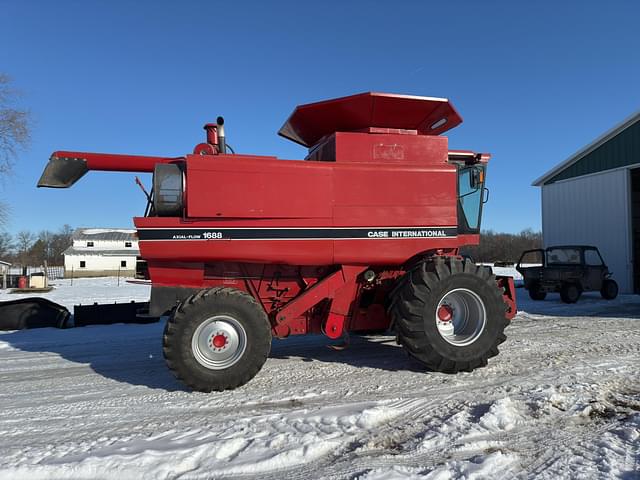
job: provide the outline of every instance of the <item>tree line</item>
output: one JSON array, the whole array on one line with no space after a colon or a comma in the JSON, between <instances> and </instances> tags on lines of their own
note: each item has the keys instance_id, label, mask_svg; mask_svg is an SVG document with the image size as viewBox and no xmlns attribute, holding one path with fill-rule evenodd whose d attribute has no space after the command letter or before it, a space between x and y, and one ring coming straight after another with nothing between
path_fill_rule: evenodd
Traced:
<instances>
[{"instance_id":1,"label":"tree line","mask_svg":"<svg viewBox=\"0 0 640 480\"><path fill-rule=\"evenodd\" d=\"M54 232L47 230L43 230L37 233L26 230L21 231L14 235L8 232L0 232L0 260L8 262L14 265L27 266L42 266L46 260L48 265L64 265L64 260L63 253L72 243L73 228L69 225L64 225L58 231Z\"/></svg>"},{"instance_id":2,"label":"tree line","mask_svg":"<svg viewBox=\"0 0 640 480\"><path fill-rule=\"evenodd\" d=\"M543 244L542 233L534 231L531 229L526 229L518 233L500 233L492 230L482 231L480 238L480 242L479 246L465 247L462 250L462 254L470 256L476 262L484 262L488 263L501 262L506 262L513 263L517 262L523 251L532 249L541 248Z\"/></svg>"}]
</instances>

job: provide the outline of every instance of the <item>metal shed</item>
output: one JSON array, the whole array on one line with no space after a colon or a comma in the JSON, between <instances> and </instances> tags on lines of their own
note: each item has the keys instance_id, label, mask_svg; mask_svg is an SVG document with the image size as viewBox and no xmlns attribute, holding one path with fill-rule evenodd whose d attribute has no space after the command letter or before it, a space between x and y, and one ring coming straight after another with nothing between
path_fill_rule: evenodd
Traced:
<instances>
[{"instance_id":1,"label":"metal shed","mask_svg":"<svg viewBox=\"0 0 640 480\"><path fill-rule=\"evenodd\" d=\"M545 246L557 244L586 244L597 245L620 287L620 293L640 293L640 115L639 111L534 181L532 185L541 187L543 236Z\"/></svg>"}]
</instances>

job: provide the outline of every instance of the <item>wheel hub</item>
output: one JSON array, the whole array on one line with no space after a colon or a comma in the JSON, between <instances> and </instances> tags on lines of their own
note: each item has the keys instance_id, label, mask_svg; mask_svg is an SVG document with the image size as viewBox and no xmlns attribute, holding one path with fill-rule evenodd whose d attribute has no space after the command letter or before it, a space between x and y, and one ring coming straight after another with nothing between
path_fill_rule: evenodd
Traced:
<instances>
[{"instance_id":1,"label":"wheel hub","mask_svg":"<svg viewBox=\"0 0 640 480\"><path fill-rule=\"evenodd\" d=\"M220 332L217 332L215 336L212 337L211 342L213 348L216 349L220 349L224 348L227 344L228 341L224 334Z\"/></svg>"},{"instance_id":2,"label":"wheel hub","mask_svg":"<svg viewBox=\"0 0 640 480\"><path fill-rule=\"evenodd\" d=\"M204 320L196 329L192 338L192 352L197 362L209 369L216 370L226 369L238 362L246 350L247 342L247 335L242 325L234 318L228 315L217 315Z\"/></svg>"},{"instance_id":3,"label":"wheel hub","mask_svg":"<svg viewBox=\"0 0 640 480\"><path fill-rule=\"evenodd\" d=\"M440 300L436 308L436 325L439 333L445 341L456 346L468 346L477 340L484 330L487 320L486 309L482 300L476 293L468 289L461 288L449 291Z\"/></svg>"},{"instance_id":4,"label":"wheel hub","mask_svg":"<svg viewBox=\"0 0 640 480\"><path fill-rule=\"evenodd\" d=\"M453 310L449 305L445 304L442 304L438 309L438 319L442 322L450 322L453 317Z\"/></svg>"}]
</instances>

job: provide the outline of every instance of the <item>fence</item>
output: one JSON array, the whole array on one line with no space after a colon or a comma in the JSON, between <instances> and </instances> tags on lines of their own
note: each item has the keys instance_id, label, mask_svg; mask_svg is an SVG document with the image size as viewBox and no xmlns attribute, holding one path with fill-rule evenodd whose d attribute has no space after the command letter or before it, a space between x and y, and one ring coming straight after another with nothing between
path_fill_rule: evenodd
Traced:
<instances>
[{"instance_id":1,"label":"fence","mask_svg":"<svg viewBox=\"0 0 640 480\"><path fill-rule=\"evenodd\" d=\"M7 288L18 288L18 279L23 276L27 277L33 273L39 273L44 272L44 267L17 266L13 266L7 270ZM47 277L51 280L56 280L64 277L64 267L62 266L53 265L53 266L47 268ZM0 289L2 286L2 279L0 275Z\"/></svg>"},{"instance_id":2,"label":"fence","mask_svg":"<svg viewBox=\"0 0 640 480\"><path fill-rule=\"evenodd\" d=\"M61 279L64 278L65 269L64 266L48 266L47 268L47 272L49 280Z\"/></svg>"},{"instance_id":3,"label":"fence","mask_svg":"<svg viewBox=\"0 0 640 480\"><path fill-rule=\"evenodd\" d=\"M8 277L28 276L34 273L39 273L45 271L44 267L22 266L13 266L8 269L7 273ZM64 266L48 266L46 270L47 270L47 275L49 280L53 280L60 279L64 278Z\"/></svg>"}]
</instances>

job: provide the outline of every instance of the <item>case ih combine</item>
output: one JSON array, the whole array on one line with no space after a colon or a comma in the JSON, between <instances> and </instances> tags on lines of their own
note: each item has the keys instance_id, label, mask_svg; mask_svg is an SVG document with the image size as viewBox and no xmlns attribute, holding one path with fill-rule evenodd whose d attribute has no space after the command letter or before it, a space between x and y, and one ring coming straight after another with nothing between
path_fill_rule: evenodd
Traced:
<instances>
[{"instance_id":1,"label":"case ih combine","mask_svg":"<svg viewBox=\"0 0 640 480\"><path fill-rule=\"evenodd\" d=\"M164 354L169 367L179 379L197 391L232 389L249 381L261 368L269 354L272 337L321 333L335 340L352 332L392 328L408 353L433 370L448 372L469 371L485 365L505 339L503 331L516 312L513 280L493 276L490 268L480 267L459 255L459 247L478 244L482 206L486 198L485 177L489 154L448 150L448 138L439 135L463 122L447 99L367 93L297 107L278 134L310 149L305 161L284 161L271 157L228 153L222 120L205 126L207 141L196 146L191 154L173 158L58 151L53 154L37 186L69 187L89 170L153 172L153 185L144 217L134 217L142 257L146 259L152 285L150 310L153 315L169 314L163 338Z\"/></svg>"}]
</instances>

